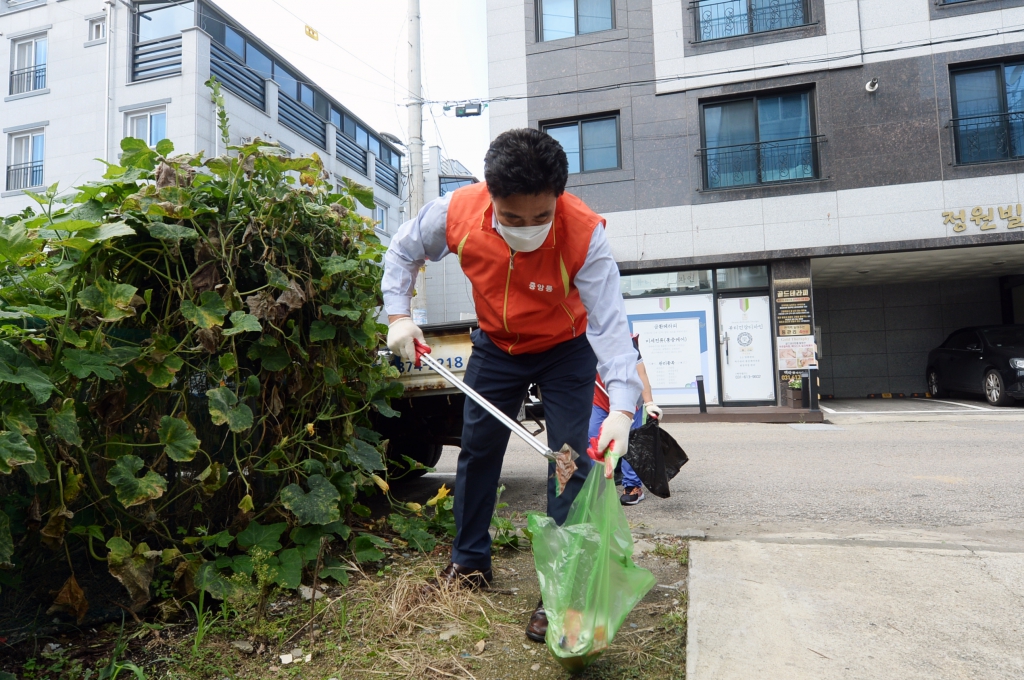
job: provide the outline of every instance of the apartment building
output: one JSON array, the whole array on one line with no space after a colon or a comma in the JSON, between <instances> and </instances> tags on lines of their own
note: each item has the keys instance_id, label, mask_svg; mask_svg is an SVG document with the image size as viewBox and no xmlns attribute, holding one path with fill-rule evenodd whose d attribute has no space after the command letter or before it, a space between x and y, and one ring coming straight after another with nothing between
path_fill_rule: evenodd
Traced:
<instances>
[{"instance_id":1,"label":"apartment building","mask_svg":"<svg viewBox=\"0 0 1024 680\"><path fill-rule=\"evenodd\" d=\"M10 75L0 114L5 170L0 212L8 215L32 203L24 193L57 183L66 189L102 174L100 159L117 163L122 138L133 136L155 144L163 138L171 139L177 152L216 154L224 153L206 80L213 76L222 83L233 144L256 137L275 141L299 156L317 152L330 173L373 187L378 206L373 217L385 225L401 223L405 196L399 140L378 133L209 0L168 1L164 0L0 0L0 33L6 49L0 50L0 64Z\"/></svg>"},{"instance_id":2,"label":"apartment building","mask_svg":"<svg viewBox=\"0 0 1024 680\"><path fill-rule=\"evenodd\" d=\"M703 376L710 403L729 405L777 404L785 382L819 362L820 395L840 397L926 394L927 353L959 327L1024 321L1024 0L487 0L491 135L524 125L545 130L562 142L572 166L568 189L605 216L634 332L638 332L659 403L696 404L695 375Z\"/></svg>"}]
</instances>

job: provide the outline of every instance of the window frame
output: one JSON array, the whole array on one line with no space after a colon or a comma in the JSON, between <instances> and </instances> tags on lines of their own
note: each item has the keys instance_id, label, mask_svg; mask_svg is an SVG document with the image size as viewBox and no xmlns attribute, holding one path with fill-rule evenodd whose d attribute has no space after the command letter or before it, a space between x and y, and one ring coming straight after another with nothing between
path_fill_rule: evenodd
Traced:
<instances>
[{"instance_id":1,"label":"window frame","mask_svg":"<svg viewBox=\"0 0 1024 680\"><path fill-rule=\"evenodd\" d=\"M147 133L145 141L150 148L155 148L157 143L162 139L169 138L167 131L167 113L165 105L146 109L134 110L125 112L124 138L133 136L133 121L145 116ZM153 118L154 114L162 114L164 117L164 136L156 141L152 141L153 129Z\"/></svg>"},{"instance_id":2,"label":"window frame","mask_svg":"<svg viewBox=\"0 0 1024 680\"><path fill-rule=\"evenodd\" d=\"M817 142L822 136L817 130L816 88L813 84L808 86L803 86L759 92L746 93L741 96L731 96L700 101L698 105L698 114L700 150L697 155L700 159L702 191L719 191L757 187L768 187L805 182L822 181L821 164ZM814 170L814 177L766 182L760 180L760 172L758 181L753 183L714 187L709 186L707 152L711 148L729 148L727 147L708 147L705 124L705 107L751 100L754 101L755 141L751 143L759 148L758 153L760 155L761 134L757 103L759 99L783 96L789 94L808 94L809 139L812 145L812 163Z\"/></svg>"},{"instance_id":3,"label":"window frame","mask_svg":"<svg viewBox=\"0 0 1024 680\"><path fill-rule=\"evenodd\" d=\"M7 138L7 146L4 191L20 191L45 186L45 155L46 151L45 128L40 127L31 129L8 133ZM18 189L10 189L8 185L11 167L22 165L34 166L37 162L41 167L39 184L30 183ZM27 138L30 161L14 163L15 140L21 138ZM42 138L42 158L38 161L34 160L37 138ZM30 169L30 178L32 171Z\"/></svg>"},{"instance_id":4,"label":"window frame","mask_svg":"<svg viewBox=\"0 0 1024 680\"><path fill-rule=\"evenodd\" d=\"M959 166L972 166L1019 161L1024 160L1024 138L1022 138L1021 154L1017 156L1011 155L1010 142L1010 127L1009 114L1018 113L1024 122L1024 107L1019 111L1009 111L1005 69L1011 66L1024 66L1024 58L1019 58L949 68L950 108L952 116L950 123L954 156L954 165ZM956 121L964 120L958 112L957 76L972 73L977 73L996 70L1001 110L995 114L979 114L975 117L983 117L987 115L1004 117L1002 129L1007 133L1007 156L997 159L966 162L962 160L960 132Z\"/></svg>"},{"instance_id":5,"label":"window frame","mask_svg":"<svg viewBox=\"0 0 1024 680\"><path fill-rule=\"evenodd\" d=\"M548 40L544 40L543 9L544 0L535 0L535 8L537 27L537 38L536 42L540 43L549 42L560 40L574 39L583 35L592 35L603 32L617 29L617 0L609 0L611 7L611 26L608 28L581 34L579 31L579 0L573 0L574 35Z\"/></svg>"},{"instance_id":6,"label":"window frame","mask_svg":"<svg viewBox=\"0 0 1024 680\"><path fill-rule=\"evenodd\" d=\"M580 171L576 173L570 171L569 176L622 170L621 112L603 113L571 118L553 120L539 123L539 129L546 134L549 128L566 127L574 123L576 124L579 143L580 163ZM582 131L583 123L607 120L615 120L616 154L616 165L611 167L587 170L584 161L583 135Z\"/></svg>"},{"instance_id":7,"label":"window frame","mask_svg":"<svg viewBox=\"0 0 1024 680\"><path fill-rule=\"evenodd\" d=\"M802 3L804 23L758 31L748 31L744 33L702 39L702 35L700 15L701 0L687 0L688 7L692 12L694 33L692 38L694 45L701 45L718 42L771 34L781 31L785 31L803 28L812 25L811 0L796 0ZM750 0L735 0L747 4L748 27L752 27L754 18L750 11ZM711 4L728 2L730 0L714 0Z\"/></svg>"},{"instance_id":8,"label":"window frame","mask_svg":"<svg viewBox=\"0 0 1024 680\"><path fill-rule=\"evenodd\" d=\"M49 46L48 31L42 31L29 35L11 39L10 63L8 83L8 92L10 96L25 94L46 89L48 77ZM27 44L31 44L32 65L17 68L17 61L18 47ZM14 91L15 73L23 71L32 76L25 79L33 86L16 92ZM45 60L41 63L37 62L38 49L37 44L41 41L45 42ZM38 87L34 87L38 79L36 72L41 66L42 70L42 84Z\"/></svg>"},{"instance_id":9,"label":"window frame","mask_svg":"<svg viewBox=\"0 0 1024 680\"><path fill-rule=\"evenodd\" d=\"M101 41L106 40L107 36L107 18L105 15L101 17L94 17L87 20L87 42L94 43ZM94 28L99 27L101 28L101 34L97 37L93 37Z\"/></svg>"}]
</instances>

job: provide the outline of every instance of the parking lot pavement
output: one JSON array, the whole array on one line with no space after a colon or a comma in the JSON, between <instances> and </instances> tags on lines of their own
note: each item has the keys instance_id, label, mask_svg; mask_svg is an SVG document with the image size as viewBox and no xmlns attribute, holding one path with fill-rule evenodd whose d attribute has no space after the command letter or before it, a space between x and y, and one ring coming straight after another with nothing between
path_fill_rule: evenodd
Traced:
<instances>
[{"instance_id":1,"label":"parking lot pavement","mask_svg":"<svg viewBox=\"0 0 1024 680\"><path fill-rule=\"evenodd\" d=\"M946 399L926 398L908 398L836 399L822 400L819 404L821 409L827 416L836 415L876 415L905 414L909 415L942 414L1024 414L1024 402L1020 402L1016 405L1005 407L992 406L983 400L967 397Z\"/></svg>"}]
</instances>

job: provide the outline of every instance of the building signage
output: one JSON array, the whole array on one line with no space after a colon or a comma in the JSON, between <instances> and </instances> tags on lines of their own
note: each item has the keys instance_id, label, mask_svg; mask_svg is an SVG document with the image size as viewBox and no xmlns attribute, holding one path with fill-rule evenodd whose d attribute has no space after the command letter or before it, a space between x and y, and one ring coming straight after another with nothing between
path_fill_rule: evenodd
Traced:
<instances>
[{"instance_id":1,"label":"building signage","mask_svg":"<svg viewBox=\"0 0 1024 680\"><path fill-rule=\"evenodd\" d=\"M794 371L805 370L818 367L816 355L816 346L813 336L796 336L792 337L781 337L777 338L778 356L779 371Z\"/></svg>"},{"instance_id":2,"label":"building signage","mask_svg":"<svg viewBox=\"0 0 1024 680\"><path fill-rule=\"evenodd\" d=\"M775 292L775 311L779 337L796 336L808 336L813 335L812 323L811 288L810 279L792 279L778 282Z\"/></svg>"},{"instance_id":3,"label":"building signage","mask_svg":"<svg viewBox=\"0 0 1024 680\"><path fill-rule=\"evenodd\" d=\"M1022 204L1010 205L984 208L980 206L973 207L968 218L965 208L959 211L946 211L942 213L943 225L952 225L954 232L959 233L968 229L968 221L972 223L981 231L987 231L996 229L1001 226L1010 229L1024 228ZM998 213L998 222L996 218Z\"/></svg>"},{"instance_id":4,"label":"building signage","mask_svg":"<svg viewBox=\"0 0 1024 680\"><path fill-rule=\"evenodd\" d=\"M774 401L775 395L770 308L769 296L745 298L719 298L719 312L723 398L726 402L749 401Z\"/></svg>"},{"instance_id":5,"label":"building signage","mask_svg":"<svg viewBox=\"0 0 1024 680\"><path fill-rule=\"evenodd\" d=\"M719 404L717 367L712 351L714 347L714 304L712 295L698 294L666 297L630 298L625 301L631 331L638 335L639 347L650 380L655 401L664 405L698 405L697 376L703 375L707 404Z\"/></svg>"}]
</instances>

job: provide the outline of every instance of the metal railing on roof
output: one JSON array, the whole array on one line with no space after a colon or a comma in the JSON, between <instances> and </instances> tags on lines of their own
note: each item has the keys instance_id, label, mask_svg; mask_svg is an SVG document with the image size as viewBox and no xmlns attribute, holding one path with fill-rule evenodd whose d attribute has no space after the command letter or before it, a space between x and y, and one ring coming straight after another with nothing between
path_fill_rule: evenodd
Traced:
<instances>
[{"instance_id":1,"label":"metal railing on roof","mask_svg":"<svg viewBox=\"0 0 1024 680\"><path fill-rule=\"evenodd\" d=\"M279 99L278 118L281 123L293 130L322 149L326 149L326 122L318 116L310 109L279 90Z\"/></svg>"},{"instance_id":2,"label":"metal railing on roof","mask_svg":"<svg viewBox=\"0 0 1024 680\"><path fill-rule=\"evenodd\" d=\"M266 81L243 63L228 50L216 42L211 41L211 52L210 69L211 75L215 77L221 82L225 89L237 95L262 111L266 111Z\"/></svg>"},{"instance_id":3,"label":"metal railing on roof","mask_svg":"<svg viewBox=\"0 0 1024 680\"><path fill-rule=\"evenodd\" d=\"M132 80L137 81L172 75L177 75L181 73L182 61L182 34L137 43L134 46L132 56Z\"/></svg>"}]
</instances>

